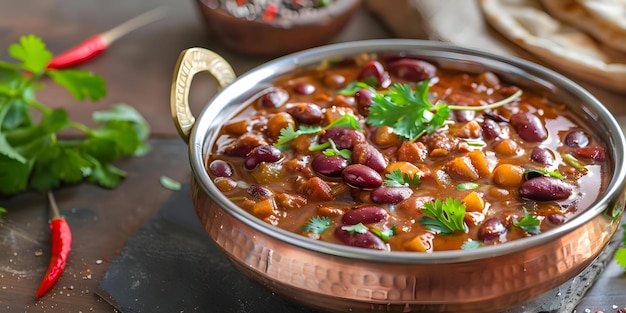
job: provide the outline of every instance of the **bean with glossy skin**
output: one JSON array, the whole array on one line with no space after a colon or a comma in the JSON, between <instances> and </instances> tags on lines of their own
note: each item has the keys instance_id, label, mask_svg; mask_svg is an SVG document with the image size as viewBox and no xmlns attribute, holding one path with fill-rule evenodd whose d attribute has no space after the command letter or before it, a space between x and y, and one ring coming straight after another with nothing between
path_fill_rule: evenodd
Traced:
<instances>
[{"instance_id":1,"label":"bean with glossy skin","mask_svg":"<svg viewBox=\"0 0 626 313\"><path fill-rule=\"evenodd\" d=\"M364 233L353 233L346 230L342 229L342 227L337 227L335 230L335 235L340 241L349 246L379 250L389 250L383 240L374 234L372 232L368 231Z\"/></svg>"},{"instance_id":2,"label":"bean with glossy skin","mask_svg":"<svg viewBox=\"0 0 626 313\"><path fill-rule=\"evenodd\" d=\"M537 163L545 165L551 165L554 163L554 159L552 154L546 149L541 147L534 147L531 152L530 156L530 160Z\"/></svg>"},{"instance_id":3,"label":"bean with glossy skin","mask_svg":"<svg viewBox=\"0 0 626 313\"><path fill-rule=\"evenodd\" d=\"M316 90L315 86L309 83L301 83L303 84L296 85L294 88L294 92L301 95L308 95L313 94Z\"/></svg>"},{"instance_id":4,"label":"bean with glossy skin","mask_svg":"<svg viewBox=\"0 0 626 313\"><path fill-rule=\"evenodd\" d=\"M531 142L541 142L547 138L548 134L544 126L539 118L533 114L526 112L521 111L512 115L510 121L511 125L514 127L518 134L524 141Z\"/></svg>"},{"instance_id":5,"label":"bean with glossy skin","mask_svg":"<svg viewBox=\"0 0 626 313\"><path fill-rule=\"evenodd\" d=\"M371 86L378 87L386 87L385 85L389 83L389 79L386 75L383 65L379 62L375 60L371 60L364 66L360 72L357 77L358 80L366 83Z\"/></svg>"},{"instance_id":6,"label":"bean with glossy skin","mask_svg":"<svg viewBox=\"0 0 626 313\"><path fill-rule=\"evenodd\" d=\"M348 161L340 156L333 156L319 155L314 158L311 163L311 166L313 170L320 174L331 177L337 177L341 176L342 171L348 166Z\"/></svg>"},{"instance_id":7,"label":"bean with glossy skin","mask_svg":"<svg viewBox=\"0 0 626 313\"><path fill-rule=\"evenodd\" d=\"M387 210L381 207L375 206L366 206L353 209L344 214L342 218L342 223L345 225L355 225L361 223L366 224L370 224L377 223L386 219L388 216Z\"/></svg>"},{"instance_id":8,"label":"bean with glossy skin","mask_svg":"<svg viewBox=\"0 0 626 313\"><path fill-rule=\"evenodd\" d=\"M529 199L537 201L551 201L567 199L572 194L572 186L569 184L557 178L542 176L525 181L520 185L519 192L520 196Z\"/></svg>"},{"instance_id":9,"label":"bean with glossy skin","mask_svg":"<svg viewBox=\"0 0 626 313\"><path fill-rule=\"evenodd\" d=\"M311 103L302 102L298 103L286 110L286 112L292 115L294 119L301 123L312 125L313 124L317 124L321 122L323 118L323 114L322 110L318 105Z\"/></svg>"},{"instance_id":10,"label":"bean with glossy skin","mask_svg":"<svg viewBox=\"0 0 626 313\"><path fill-rule=\"evenodd\" d=\"M265 187L258 185L250 185L247 189L247 193L254 198L257 199L267 198L273 196L273 192L269 189Z\"/></svg>"},{"instance_id":11,"label":"bean with glossy skin","mask_svg":"<svg viewBox=\"0 0 626 313\"><path fill-rule=\"evenodd\" d=\"M282 154L281 150L276 147L272 145L262 145L255 148L248 153L244 162L245 169L251 170L255 168L259 163L264 162L276 162L282 158Z\"/></svg>"},{"instance_id":12,"label":"bean with glossy skin","mask_svg":"<svg viewBox=\"0 0 626 313\"><path fill-rule=\"evenodd\" d=\"M597 146L590 146L586 147L576 148L572 150L572 154L576 157L590 159L595 161L601 163L606 161L606 152L604 148Z\"/></svg>"},{"instance_id":13,"label":"bean with glossy skin","mask_svg":"<svg viewBox=\"0 0 626 313\"><path fill-rule=\"evenodd\" d=\"M356 91L354 96L358 112L362 115L362 116L367 117L369 113L369 108L371 107L372 103L372 99L375 95L375 94L372 90L363 88L357 91Z\"/></svg>"},{"instance_id":14,"label":"bean with glossy skin","mask_svg":"<svg viewBox=\"0 0 626 313\"><path fill-rule=\"evenodd\" d=\"M399 78L404 79L411 81L416 82L422 81L436 76L436 67L428 62L420 60L407 58L403 58L390 62L387 67L390 74L394 76Z\"/></svg>"},{"instance_id":15,"label":"bean with glossy skin","mask_svg":"<svg viewBox=\"0 0 626 313\"><path fill-rule=\"evenodd\" d=\"M219 177L231 177L233 174L233 170L230 164L226 161L217 159L217 160L212 161L209 166L210 171L216 176Z\"/></svg>"},{"instance_id":16,"label":"bean with glossy skin","mask_svg":"<svg viewBox=\"0 0 626 313\"><path fill-rule=\"evenodd\" d=\"M384 204L396 204L408 198L413 194L413 190L408 187L398 187L382 186L373 190L370 195L370 199L375 203Z\"/></svg>"},{"instance_id":17,"label":"bean with glossy skin","mask_svg":"<svg viewBox=\"0 0 626 313\"><path fill-rule=\"evenodd\" d=\"M277 88L263 95L259 100L259 105L264 108L276 108L282 106L289 98L288 92L281 88Z\"/></svg>"},{"instance_id":18,"label":"bean with glossy skin","mask_svg":"<svg viewBox=\"0 0 626 313\"><path fill-rule=\"evenodd\" d=\"M568 132L563 141L564 144L569 147L577 147L575 148L586 147L589 143L589 139L587 135L584 131L580 130L574 130L569 132Z\"/></svg>"},{"instance_id":19,"label":"bean with glossy skin","mask_svg":"<svg viewBox=\"0 0 626 313\"><path fill-rule=\"evenodd\" d=\"M320 135L319 142L324 143L328 142L328 139L332 139L338 149L351 149L357 144L365 141L365 135L357 130L337 127L338 128L332 128L326 129L322 135Z\"/></svg>"},{"instance_id":20,"label":"bean with glossy skin","mask_svg":"<svg viewBox=\"0 0 626 313\"><path fill-rule=\"evenodd\" d=\"M342 173L342 177L347 184L357 188L367 189L371 189L376 188L381 186L383 181L381 175L370 167L360 164L351 164L346 167Z\"/></svg>"},{"instance_id":21,"label":"bean with glossy skin","mask_svg":"<svg viewBox=\"0 0 626 313\"><path fill-rule=\"evenodd\" d=\"M485 119L481 125L483 138L488 140L492 140L497 138L501 136L501 129L497 122L491 119Z\"/></svg>"},{"instance_id":22,"label":"bean with glossy skin","mask_svg":"<svg viewBox=\"0 0 626 313\"><path fill-rule=\"evenodd\" d=\"M387 162L384 156L380 151L370 144L366 143L358 143L353 148L351 157L352 163L356 163L365 165L379 172L384 170L387 166Z\"/></svg>"},{"instance_id":23,"label":"bean with glossy skin","mask_svg":"<svg viewBox=\"0 0 626 313\"><path fill-rule=\"evenodd\" d=\"M477 238L481 241L487 243L497 240L503 236L507 233L507 229L504 224L500 217L492 217L487 219L479 226L477 234Z\"/></svg>"}]
</instances>

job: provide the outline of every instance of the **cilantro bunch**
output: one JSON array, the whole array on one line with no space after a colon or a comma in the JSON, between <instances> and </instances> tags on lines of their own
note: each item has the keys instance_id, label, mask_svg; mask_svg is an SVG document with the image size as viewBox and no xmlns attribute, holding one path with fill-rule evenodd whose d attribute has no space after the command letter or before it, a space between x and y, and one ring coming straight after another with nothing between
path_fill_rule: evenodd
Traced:
<instances>
[{"instance_id":1,"label":"cilantro bunch","mask_svg":"<svg viewBox=\"0 0 626 313\"><path fill-rule=\"evenodd\" d=\"M53 57L41 39L33 35L20 37L19 42L11 45L8 50L9 54L17 63L0 62L0 195L12 194L30 189L44 193L65 183L77 183L84 180L108 188L114 188L127 174L123 171L111 163L124 156L143 154L149 150L145 142L149 134L149 127L143 117L132 107L120 104L109 110L93 113L93 120L100 126L94 129L70 120L65 109L49 107L39 102L35 97L36 91L44 87L44 80L50 79L55 83L64 87L79 101L88 99L94 101L100 100L106 96L105 81L99 76L84 70L67 69L63 70L47 69L47 65ZM84 134L78 139L60 139L57 132L67 129L74 129Z\"/></svg>"}]
</instances>

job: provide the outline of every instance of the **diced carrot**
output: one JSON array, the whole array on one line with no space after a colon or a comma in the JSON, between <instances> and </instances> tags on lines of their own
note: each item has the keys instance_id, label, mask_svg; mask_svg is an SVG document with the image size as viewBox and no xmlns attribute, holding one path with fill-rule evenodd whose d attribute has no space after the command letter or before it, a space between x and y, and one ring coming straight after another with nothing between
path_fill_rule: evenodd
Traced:
<instances>
[{"instance_id":1,"label":"diced carrot","mask_svg":"<svg viewBox=\"0 0 626 313\"><path fill-rule=\"evenodd\" d=\"M232 122L228 124L224 125L224 130L228 133L232 135L235 135L239 136L244 134L248 132L248 124L247 120L239 120L241 121Z\"/></svg>"},{"instance_id":2,"label":"diced carrot","mask_svg":"<svg viewBox=\"0 0 626 313\"><path fill-rule=\"evenodd\" d=\"M278 138L282 129L287 127L290 125L295 128L295 122L292 116L285 112L279 112L271 117L268 121L267 126L267 131L271 137L275 139Z\"/></svg>"},{"instance_id":3,"label":"diced carrot","mask_svg":"<svg viewBox=\"0 0 626 313\"><path fill-rule=\"evenodd\" d=\"M407 241L403 245L405 249L410 251L425 252L432 251L433 246L432 243L433 236L429 233L425 233L417 236Z\"/></svg>"},{"instance_id":4,"label":"diced carrot","mask_svg":"<svg viewBox=\"0 0 626 313\"><path fill-rule=\"evenodd\" d=\"M457 157L445 164L442 169L453 178L458 180L469 181L476 181L479 177L477 170L474 167L468 157Z\"/></svg>"},{"instance_id":5,"label":"diced carrot","mask_svg":"<svg viewBox=\"0 0 626 313\"><path fill-rule=\"evenodd\" d=\"M379 146L385 147L390 146L394 146L399 145L401 141L399 136L394 133L392 128L388 126L381 126L376 129L374 137L374 143Z\"/></svg>"},{"instance_id":6,"label":"diced carrot","mask_svg":"<svg viewBox=\"0 0 626 313\"><path fill-rule=\"evenodd\" d=\"M492 179L494 183L500 186L507 187L517 187L522 183L524 170L522 167L516 165L508 164L500 164L494 169Z\"/></svg>"},{"instance_id":7,"label":"diced carrot","mask_svg":"<svg viewBox=\"0 0 626 313\"><path fill-rule=\"evenodd\" d=\"M497 154L505 156L513 156L517 155L522 152L522 150L519 146L514 140L510 139L504 139L500 141L494 146L494 150Z\"/></svg>"},{"instance_id":8,"label":"diced carrot","mask_svg":"<svg viewBox=\"0 0 626 313\"><path fill-rule=\"evenodd\" d=\"M299 193L307 195L310 199L314 199L322 201L328 201L333 199L332 190L328 183L322 179L318 177L312 177L305 182L299 186Z\"/></svg>"},{"instance_id":9,"label":"diced carrot","mask_svg":"<svg viewBox=\"0 0 626 313\"><path fill-rule=\"evenodd\" d=\"M269 197L258 201L253 205L252 210L252 214L257 217L262 219L267 217L271 215L277 210L277 206L275 201L273 197Z\"/></svg>"},{"instance_id":10,"label":"diced carrot","mask_svg":"<svg viewBox=\"0 0 626 313\"><path fill-rule=\"evenodd\" d=\"M461 127L460 127L456 133L457 136L461 138L479 138L481 134L482 129L480 124L476 121L474 120L468 122Z\"/></svg>"},{"instance_id":11,"label":"diced carrot","mask_svg":"<svg viewBox=\"0 0 626 313\"><path fill-rule=\"evenodd\" d=\"M397 153L398 155L398 161L404 161L413 163L418 162L423 162L427 156L428 152L427 148L422 142L417 142L403 141Z\"/></svg>"},{"instance_id":12,"label":"diced carrot","mask_svg":"<svg viewBox=\"0 0 626 313\"><path fill-rule=\"evenodd\" d=\"M463 198L462 202L465 206L466 207L466 211L471 212L481 212L484 210L485 206L485 202L481 195L474 191L472 191L467 195Z\"/></svg>"},{"instance_id":13,"label":"diced carrot","mask_svg":"<svg viewBox=\"0 0 626 313\"><path fill-rule=\"evenodd\" d=\"M385 170L386 173L390 173L397 170L400 170L402 174L407 174L412 177L416 174L421 174L422 171L415 165L411 163L404 161L398 161L400 162L395 162L388 164Z\"/></svg>"},{"instance_id":14,"label":"diced carrot","mask_svg":"<svg viewBox=\"0 0 626 313\"><path fill-rule=\"evenodd\" d=\"M471 163L478 173L480 177L488 177L491 175L491 171L489 165L485 156L483 152L479 150L474 150L469 153L468 152L468 156L471 161Z\"/></svg>"},{"instance_id":15,"label":"diced carrot","mask_svg":"<svg viewBox=\"0 0 626 313\"><path fill-rule=\"evenodd\" d=\"M302 207L307 204L307 200L305 197L298 195L292 194L282 193L276 196L276 201L278 205L279 206L284 209L289 210L296 209Z\"/></svg>"}]
</instances>

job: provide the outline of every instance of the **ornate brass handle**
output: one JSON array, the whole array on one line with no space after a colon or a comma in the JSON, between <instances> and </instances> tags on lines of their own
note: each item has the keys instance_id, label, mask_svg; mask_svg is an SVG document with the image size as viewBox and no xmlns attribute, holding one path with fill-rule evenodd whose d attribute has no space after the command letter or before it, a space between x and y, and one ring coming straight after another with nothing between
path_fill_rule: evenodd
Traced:
<instances>
[{"instance_id":1,"label":"ornate brass handle","mask_svg":"<svg viewBox=\"0 0 626 313\"><path fill-rule=\"evenodd\" d=\"M195 74L204 71L208 71L216 81L219 88L223 88L233 82L236 78L234 71L227 61L212 51L202 48L195 47L182 51L178 58L173 77L170 102L172 118L179 134L184 141L188 144L190 133L195 122L195 118L190 109L188 99L191 83Z\"/></svg>"}]
</instances>

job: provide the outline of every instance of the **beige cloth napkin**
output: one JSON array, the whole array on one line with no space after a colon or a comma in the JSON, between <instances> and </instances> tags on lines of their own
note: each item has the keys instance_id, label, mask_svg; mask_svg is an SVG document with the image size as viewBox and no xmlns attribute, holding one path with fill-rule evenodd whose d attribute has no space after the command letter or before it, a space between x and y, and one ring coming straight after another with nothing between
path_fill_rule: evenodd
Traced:
<instances>
[{"instance_id":1,"label":"beige cloth napkin","mask_svg":"<svg viewBox=\"0 0 626 313\"><path fill-rule=\"evenodd\" d=\"M514 43L490 26L482 12L479 1L463 0L365 0L365 7L385 24L395 36L404 38L427 39L447 42L461 46L494 53L519 57L538 63L559 72L580 84L603 102L614 115L622 127L626 129L626 94L602 86L596 82L587 81L575 75L575 65L570 68L559 66L546 62Z\"/></svg>"}]
</instances>

